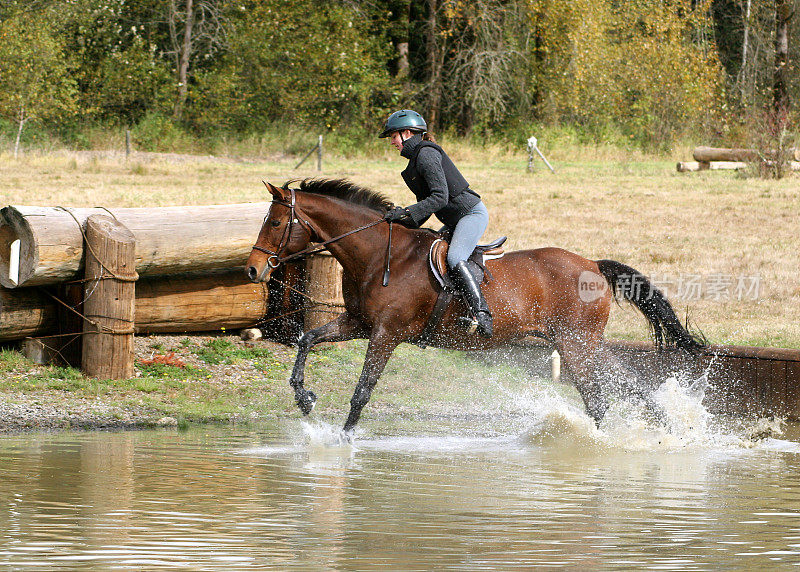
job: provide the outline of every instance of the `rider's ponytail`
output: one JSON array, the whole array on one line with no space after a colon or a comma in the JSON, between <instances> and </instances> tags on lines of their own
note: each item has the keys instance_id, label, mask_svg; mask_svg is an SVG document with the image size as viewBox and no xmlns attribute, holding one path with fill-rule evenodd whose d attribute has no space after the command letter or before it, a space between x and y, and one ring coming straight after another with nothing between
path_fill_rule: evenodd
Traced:
<instances>
[{"instance_id":1,"label":"rider's ponytail","mask_svg":"<svg viewBox=\"0 0 800 572\"><path fill-rule=\"evenodd\" d=\"M423 140L429 141L436 144L436 140L434 136L429 132L424 132L422 138L423 136Z\"/></svg>"}]
</instances>

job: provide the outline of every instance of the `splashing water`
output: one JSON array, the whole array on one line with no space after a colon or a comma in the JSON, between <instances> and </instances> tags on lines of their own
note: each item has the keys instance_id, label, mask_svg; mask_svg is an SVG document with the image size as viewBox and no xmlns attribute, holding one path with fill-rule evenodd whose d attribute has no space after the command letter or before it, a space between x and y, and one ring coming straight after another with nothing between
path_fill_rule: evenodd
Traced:
<instances>
[{"instance_id":1,"label":"splashing water","mask_svg":"<svg viewBox=\"0 0 800 572\"><path fill-rule=\"evenodd\" d=\"M662 415L659 419L639 400L618 400L611 405L599 426L578 406L545 386L537 388L526 398L517 397L517 402L526 401L529 424L520 437L523 442L531 444L592 449L605 448L634 451L654 450L667 451L693 449L725 450L759 448L800 451L800 445L774 438L782 434L783 421L779 419L759 419L752 424L734 428L728 419L717 418L702 404L708 385L707 374L693 380L682 374L672 374L652 393L652 400L661 410Z\"/></svg>"},{"instance_id":2,"label":"splashing water","mask_svg":"<svg viewBox=\"0 0 800 572\"><path fill-rule=\"evenodd\" d=\"M353 444L353 439L345 434L340 427L331 424L320 420L309 421L303 420L301 425L303 432L303 438L307 447L312 450L316 449L335 450L340 450L343 452L352 452L356 450Z\"/></svg>"}]
</instances>

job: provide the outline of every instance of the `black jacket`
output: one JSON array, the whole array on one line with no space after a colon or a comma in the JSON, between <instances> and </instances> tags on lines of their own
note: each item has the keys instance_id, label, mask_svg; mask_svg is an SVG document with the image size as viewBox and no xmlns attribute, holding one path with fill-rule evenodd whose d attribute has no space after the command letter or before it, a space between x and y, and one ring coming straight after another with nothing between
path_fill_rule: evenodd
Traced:
<instances>
[{"instance_id":1,"label":"black jacket","mask_svg":"<svg viewBox=\"0 0 800 572\"><path fill-rule=\"evenodd\" d=\"M479 195L469 189L469 184L441 147L430 141L425 141L417 134L408 139L404 143L401 155L409 159L408 167L400 174L417 199L417 203L408 207L409 214L417 225L421 225L433 214L450 229L481 200Z\"/></svg>"}]
</instances>

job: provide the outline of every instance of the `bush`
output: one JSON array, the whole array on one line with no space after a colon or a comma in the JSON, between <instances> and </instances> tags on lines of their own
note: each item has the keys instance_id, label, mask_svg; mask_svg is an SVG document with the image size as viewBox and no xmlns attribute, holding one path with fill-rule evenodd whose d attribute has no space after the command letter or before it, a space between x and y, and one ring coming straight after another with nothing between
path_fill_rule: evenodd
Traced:
<instances>
[{"instance_id":1,"label":"bush","mask_svg":"<svg viewBox=\"0 0 800 572\"><path fill-rule=\"evenodd\" d=\"M149 112L140 122L131 129L133 141L137 150L168 152L189 151L193 149L195 139L187 134L179 123L172 118L157 112Z\"/></svg>"}]
</instances>

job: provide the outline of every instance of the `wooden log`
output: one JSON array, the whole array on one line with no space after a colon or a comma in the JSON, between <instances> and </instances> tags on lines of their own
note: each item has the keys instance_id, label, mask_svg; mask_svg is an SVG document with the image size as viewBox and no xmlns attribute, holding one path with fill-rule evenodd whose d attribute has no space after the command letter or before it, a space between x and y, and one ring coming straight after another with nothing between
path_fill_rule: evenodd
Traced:
<instances>
[{"instance_id":1,"label":"wooden log","mask_svg":"<svg viewBox=\"0 0 800 572\"><path fill-rule=\"evenodd\" d=\"M695 172L708 169L708 163L702 163L695 161L688 161L684 162L677 162L677 172Z\"/></svg>"},{"instance_id":2,"label":"wooden log","mask_svg":"<svg viewBox=\"0 0 800 572\"><path fill-rule=\"evenodd\" d=\"M96 214L89 217L86 224L86 280L84 294L84 320L81 369L88 376L106 379L122 379L132 377L134 372L134 336L135 282L138 277L135 271L135 237L125 226L109 216Z\"/></svg>"},{"instance_id":3,"label":"wooden log","mask_svg":"<svg viewBox=\"0 0 800 572\"><path fill-rule=\"evenodd\" d=\"M174 276L138 281L136 296L136 333L171 333L238 329L253 326L266 314L268 297L266 284L255 284L249 281L242 270L201 276Z\"/></svg>"},{"instance_id":4,"label":"wooden log","mask_svg":"<svg viewBox=\"0 0 800 572\"><path fill-rule=\"evenodd\" d=\"M677 172L694 172L706 170L735 170L747 168L748 164L744 162L714 161L710 162L695 162L678 162L677 167Z\"/></svg>"},{"instance_id":5,"label":"wooden log","mask_svg":"<svg viewBox=\"0 0 800 572\"><path fill-rule=\"evenodd\" d=\"M55 302L38 289L30 288L11 290L0 287L0 341L18 340L30 336L52 334L57 326L57 311Z\"/></svg>"},{"instance_id":6,"label":"wooden log","mask_svg":"<svg viewBox=\"0 0 800 572\"><path fill-rule=\"evenodd\" d=\"M230 269L244 265L269 207L269 202L225 205L145 208L75 208L20 206L8 206L0 210L0 283L7 288L52 284L79 278L83 267L83 238L81 228L92 214L111 214L134 234L136 241L136 268L142 276L168 275L186 272Z\"/></svg>"},{"instance_id":7,"label":"wooden log","mask_svg":"<svg viewBox=\"0 0 800 572\"><path fill-rule=\"evenodd\" d=\"M334 257L325 251L308 258L306 263L307 281L305 292L310 298L308 302L311 306L305 313L304 328L306 332L334 320L337 316L343 312L342 267ZM320 302L316 306L310 300Z\"/></svg>"},{"instance_id":8,"label":"wooden log","mask_svg":"<svg viewBox=\"0 0 800 572\"><path fill-rule=\"evenodd\" d=\"M752 149L730 148L716 148L704 146L698 146L693 151L693 157L696 162L711 162L715 161L728 162L751 162L763 160L761 155L757 150ZM800 148L792 148L788 150L788 159L794 161L800 161ZM776 152L768 153L770 157L762 157L769 160Z\"/></svg>"},{"instance_id":9,"label":"wooden log","mask_svg":"<svg viewBox=\"0 0 800 572\"><path fill-rule=\"evenodd\" d=\"M703 146L698 146L693 151L693 157L696 162L712 162L716 161L727 162L746 162L759 160L759 155L757 151L752 149L728 148L718 148Z\"/></svg>"},{"instance_id":10,"label":"wooden log","mask_svg":"<svg viewBox=\"0 0 800 572\"><path fill-rule=\"evenodd\" d=\"M267 286L251 283L241 270L198 275L186 274L166 277L140 278L136 285L136 333L182 333L244 328L255 325L267 312ZM11 290L0 287L0 341L18 340L31 336L42 336L67 333L60 328L66 317L73 314L47 294L44 288L19 288Z\"/></svg>"},{"instance_id":11,"label":"wooden log","mask_svg":"<svg viewBox=\"0 0 800 572\"><path fill-rule=\"evenodd\" d=\"M713 161L709 163L709 170L735 170L744 169L748 167L748 163L744 162L722 161Z\"/></svg>"}]
</instances>

